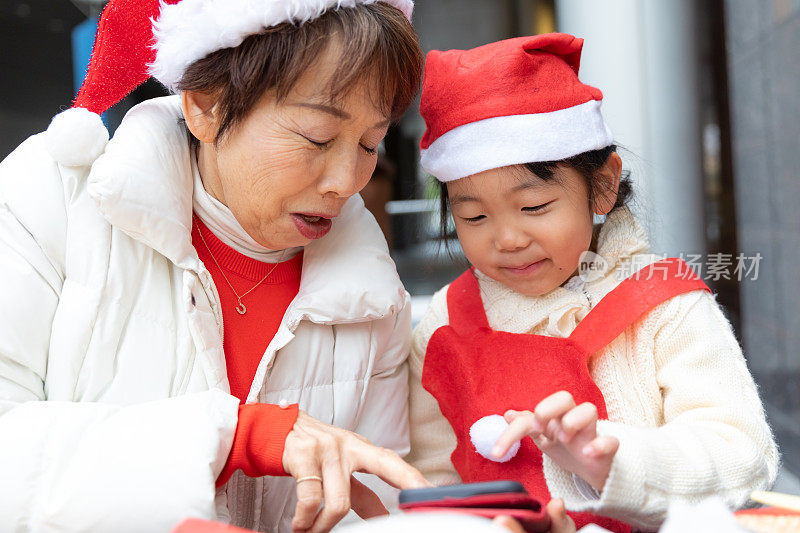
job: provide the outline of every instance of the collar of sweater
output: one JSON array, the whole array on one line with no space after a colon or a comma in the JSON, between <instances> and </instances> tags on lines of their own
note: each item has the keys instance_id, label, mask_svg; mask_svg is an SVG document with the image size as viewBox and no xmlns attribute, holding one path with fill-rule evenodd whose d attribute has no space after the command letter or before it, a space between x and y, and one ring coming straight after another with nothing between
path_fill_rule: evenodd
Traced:
<instances>
[{"instance_id":1,"label":"collar of sweater","mask_svg":"<svg viewBox=\"0 0 800 533\"><path fill-rule=\"evenodd\" d=\"M576 276L565 284L543 295L533 297L520 294L480 272L476 271L483 301L489 322L494 329L515 333L527 333L544 330L544 335L562 338L569 336L581 320L587 315L591 308L623 280L645 264L636 258L649 253L649 245L645 231L627 208L619 208L610 213L601 227L597 241L597 253L606 261L602 276L594 277L584 282ZM644 258L644 263L652 262L651 258Z\"/></svg>"},{"instance_id":2,"label":"collar of sweater","mask_svg":"<svg viewBox=\"0 0 800 533\"><path fill-rule=\"evenodd\" d=\"M218 268L241 278L254 282L259 282L257 286L282 284L292 280L300 280L302 272L302 258L297 254L291 258L282 260L279 251L273 262L265 262L251 257L240 252L220 239L198 216L196 226L193 230L193 241L200 256L204 258L206 266L211 269Z\"/></svg>"},{"instance_id":3,"label":"collar of sweater","mask_svg":"<svg viewBox=\"0 0 800 533\"><path fill-rule=\"evenodd\" d=\"M179 95L145 101L130 110L103 153L93 164L88 177L87 189L101 213L110 224L164 256L179 267L196 272L204 270L191 239L194 188L191 153L185 128L178 123L182 117ZM324 324L366 322L398 313L405 305L406 295L379 227L365 208L360 196L356 195L347 202L328 235L304 247L300 291L287 312L287 321L294 325L303 320Z\"/></svg>"}]
</instances>

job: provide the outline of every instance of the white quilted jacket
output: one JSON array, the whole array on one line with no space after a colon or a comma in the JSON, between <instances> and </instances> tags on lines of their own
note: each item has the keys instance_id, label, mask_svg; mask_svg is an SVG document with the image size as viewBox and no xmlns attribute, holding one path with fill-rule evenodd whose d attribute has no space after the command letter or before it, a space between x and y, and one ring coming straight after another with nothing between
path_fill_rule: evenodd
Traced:
<instances>
[{"instance_id":1,"label":"white quilted jacket","mask_svg":"<svg viewBox=\"0 0 800 533\"><path fill-rule=\"evenodd\" d=\"M192 177L186 133L180 123L179 97L166 97L134 107L92 168L58 166L48 154L42 134L31 137L0 164L0 531L27 532L166 532L187 516L224 519L262 531L289 531L295 500L292 478L248 479L239 473L219 492L213 484L228 455L237 421L238 400L230 395L222 346L222 318L213 281L191 244ZM300 289L261 361L247 401L295 403L319 420L363 434L380 445L405 453L408 448L406 357L410 338L410 306L378 227L358 196L350 200L326 237L306 247Z\"/></svg>"}]
</instances>

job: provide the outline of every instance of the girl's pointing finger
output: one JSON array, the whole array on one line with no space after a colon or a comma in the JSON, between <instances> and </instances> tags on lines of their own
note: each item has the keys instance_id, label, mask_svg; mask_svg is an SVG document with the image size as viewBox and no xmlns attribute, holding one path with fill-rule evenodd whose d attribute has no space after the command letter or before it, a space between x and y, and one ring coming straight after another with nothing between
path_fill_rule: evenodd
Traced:
<instances>
[{"instance_id":1,"label":"girl's pointing finger","mask_svg":"<svg viewBox=\"0 0 800 533\"><path fill-rule=\"evenodd\" d=\"M498 459L504 457L510 448L517 442L527 435L534 433L532 425L535 421L533 414L526 414L518 417L512 421L498 439L491 453Z\"/></svg>"}]
</instances>

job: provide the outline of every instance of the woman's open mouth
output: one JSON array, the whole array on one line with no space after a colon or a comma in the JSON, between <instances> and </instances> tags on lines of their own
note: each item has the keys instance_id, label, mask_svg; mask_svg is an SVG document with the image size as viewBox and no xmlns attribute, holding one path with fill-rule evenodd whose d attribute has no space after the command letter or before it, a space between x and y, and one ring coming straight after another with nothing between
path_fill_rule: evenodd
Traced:
<instances>
[{"instance_id":1,"label":"woman's open mouth","mask_svg":"<svg viewBox=\"0 0 800 533\"><path fill-rule=\"evenodd\" d=\"M293 213L292 218L299 232L306 238L314 240L323 237L330 231L332 224L332 219L318 214L297 213Z\"/></svg>"}]
</instances>

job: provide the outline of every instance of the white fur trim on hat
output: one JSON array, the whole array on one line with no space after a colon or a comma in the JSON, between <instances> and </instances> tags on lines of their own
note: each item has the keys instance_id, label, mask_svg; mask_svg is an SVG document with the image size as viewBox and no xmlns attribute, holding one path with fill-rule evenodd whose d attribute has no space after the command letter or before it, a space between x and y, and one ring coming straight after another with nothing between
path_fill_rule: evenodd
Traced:
<instances>
[{"instance_id":1,"label":"white fur trim on hat","mask_svg":"<svg viewBox=\"0 0 800 533\"><path fill-rule=\"evenodd\" d=\"M547 113L503 116L482 120L457 127L440 136L427 149L421 150L421 164L426 171L444 183L492 169L532 162L556 161L608 146L613 143L613 137L602 116L599 101L591 100L583 104Z\"/></svg>"},{"instance_id":2,"label":"white fur trim on hat","mask_svg":"<svg viewBox=\"0 0 800 533\"><path fill-rule=\"evenodd\" d=\"M109 134L99 115L83 108L71 108L54 116L45 133L45 141L48 151L57 163L66 166L84 166L92 164L104 151L109 139Z\"/></svg>"},{"instance_id":3,"label":"white fur trim on hat","mask_svg":"<svg viewBox=\"0 0 800 533\"><path fill-rule=\"evenodd\" d=\"M370 4L381 1L400 9L410 21L414 4L412 0L183 0L176 4L169 5L162 3L160 14L153 27L156 55L155 61L149 66L151 74L172 91L189 65L215 51L240 45L247 37L284 22L303 23L317 18L330 9L354 7L359 4Z\"/></svg>"}]
</instances>

